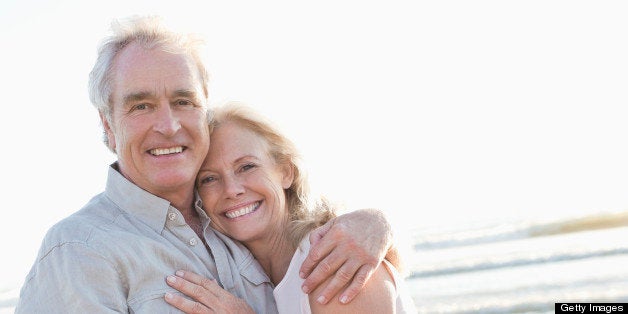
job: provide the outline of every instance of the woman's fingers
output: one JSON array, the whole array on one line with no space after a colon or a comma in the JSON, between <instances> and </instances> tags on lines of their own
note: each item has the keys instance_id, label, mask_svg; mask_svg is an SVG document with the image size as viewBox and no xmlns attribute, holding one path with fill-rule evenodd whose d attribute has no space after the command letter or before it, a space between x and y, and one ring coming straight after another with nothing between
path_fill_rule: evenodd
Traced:
<instances>
[{"instance_id":1,"label":"woman's fingers","mask_svg":"<svg viewBox=\"0 0 628 314\"><path fill-rule=\"evenodd\" d=\"M202 277L190 272L177 271L176 276L172 275L168 276L166 279L167 284L192 299L192 301L184 297L173 294L166 294L165 299L168 303L187 313L213 313L213 305L219 302L211 287L212 285L212 280Z\"/></svg>"},{"instance_id":2,"label":"woman's fingers","mask_svg":"<svg viewBox=\"0 0 628 314\"><path fill-rule=\"evenodd\" d=\"M204 288L209 292L211 292L215 297L220 292L225 290L217 284L215 280L199 275L193 272L187 271L178 270L175 274L179 277L184 279L189 282ZM187 295L194 297L194 295Z\"/></svg>"},{"instance_id":3,"label":"woman's fingers","mask_svg":"<svg viewBox=\"0 0 628 314\"><path fill-rule=\"evenodd\" d=\"M164 297L165 301L169 304L182 311L189 314L206 313L214 313L212 310L204 306L200 303L195 301L190 300L182 296L176 294L170 293L166 293Z\"/></svg>"},{"instance_id":4,"label":"woman's fingers","mask_svg":"<svg viewBox=\"0 0 628 314\"><path fill-rule=\"evenodd\" d=\"M250 306L243 300L233 295L218 285L216 281L199 275L192 272L179 270L175 274L167 277L166 280L170 286L192 299L192 300L186 298L175 294L167 293L165 297L166 302L186 313L214 313L218 314L241 313L254 313Z\"/></svg>"}]
</instances>

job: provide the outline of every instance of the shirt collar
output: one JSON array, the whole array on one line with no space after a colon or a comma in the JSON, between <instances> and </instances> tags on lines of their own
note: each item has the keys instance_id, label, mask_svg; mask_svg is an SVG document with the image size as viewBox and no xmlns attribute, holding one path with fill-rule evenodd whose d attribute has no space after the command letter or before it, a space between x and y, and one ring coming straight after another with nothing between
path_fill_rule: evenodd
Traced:
<instances>
[{"instance_id":1,"label":"shirt collar","mask_svg":"<svg viewBox=\"0 0 628 314\"><path fill-rule=\"evenodd\" d=\"M156 196L142 189L124 177L118 170L117 161L109 166L108 176L105 193L114 203L124 211L138 218L158 233L161 233L164 228L170 206L170 202L162 198Z\"/></svg>"},{"instance_id":2,"label":"shirt collar","mask_svg":"<svg viewBox=\"0 0 628 314\"><path fill-rule=\"evenodd\" d=\"M210 217L208 216L203 208L203 206L202 201L198 192L199 191L195 189L195 201L194 203L195 209L199 215L199 216L205 227L205 222L206 220L208 225L211 221Z\"/></svg>"}]
</instances>

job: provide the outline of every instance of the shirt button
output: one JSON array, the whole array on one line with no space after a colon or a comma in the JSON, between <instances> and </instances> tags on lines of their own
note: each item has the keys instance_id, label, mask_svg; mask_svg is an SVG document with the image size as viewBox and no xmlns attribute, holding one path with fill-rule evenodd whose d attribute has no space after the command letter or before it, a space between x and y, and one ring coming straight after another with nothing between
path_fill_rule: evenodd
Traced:
<instances>
[{"instance_id":1,"label":"shirt button","mask_svg":"<svg viewBox=\"0 0 628 314\"><path fill-rule=\"evenodd\" d=\"M172 212L168 214L168 218L171 222L172 221L176 219L176 214Z\"/></svg>"},{"instance_id":2,"label":"shirt button","mask_svg":"<svg viewBox=\"0 0 628 314\"><path fill-rule=\"evenodd\" d=\"M195 246L197 244L197 240L195 238L191 238L189 241L189 243L191 246Z\"/></svg>"}]
</instances>

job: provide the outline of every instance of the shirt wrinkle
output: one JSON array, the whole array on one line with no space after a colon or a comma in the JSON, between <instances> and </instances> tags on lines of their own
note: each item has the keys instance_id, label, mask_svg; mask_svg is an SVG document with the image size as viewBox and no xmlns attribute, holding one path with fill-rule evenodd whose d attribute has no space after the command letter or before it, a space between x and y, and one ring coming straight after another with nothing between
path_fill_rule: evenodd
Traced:
<instances>
[{"instance_id":1,"label":"shirt wrinkle","mask_svg":"<svg viewBox=\"0 0 628 314\"><path fill-rule=\"evenodd\" d=\"M73 313L77 312L180 313L177 309L167 304L163 297L166 292L179 293L165 283L164 277L180 269L191 271L216 280L237 297L244 298L256 313L276 313L277 309L272 294L272 285L257 262L249 257L250 253L244 246L217 232L209 226L209 219L196 199L194 203L204 228L203 241L190 241L199 237L185 222L182 214L167 201L151 194L130 182L116 170L114 163L109 170L105 191L91 199L82 209L59 222L49 230L43 241L36 259L22 287L15 313ZM174 212L177 218L168 215Z\"/></svg>"},{"instance_id":2,"label":"shirt wrinkle","mask_svg":"<svg viewBox=\"0 0 628 314\"><path fill-rule=\"evenodd\" d=\"M170 202L166 200L149 193L135 185L118 172L114 167L109 167L108 178L105 193L122 211L135 216L152 228L157 233L161 233L167 221L167 215L171 206Z\"/></svg>"}]
</instances>

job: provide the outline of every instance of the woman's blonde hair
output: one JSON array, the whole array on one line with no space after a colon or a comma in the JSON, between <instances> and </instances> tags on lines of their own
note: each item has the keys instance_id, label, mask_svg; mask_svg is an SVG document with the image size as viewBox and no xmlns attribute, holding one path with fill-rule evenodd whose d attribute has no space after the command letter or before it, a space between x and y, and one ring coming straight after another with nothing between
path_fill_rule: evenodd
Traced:
<instances>
[{"instance_id":1,"label":"woman's blonde hair","mask_svg":"<svg viewBox=\"0 0 628 314\"><path fill-rule=\"evenodd\" d=\"M311 230L322 225L336 216L334 206L327 200L322 198L314 202L310 199L310 191L306 173L302 163L301 157L293 142L288 138L270 121L244 104L236 102L228 102L210 111L210 134L223 123L232 122L253 132L263 138L267 143L270 155L278 166L289 166L293 172L293 181L290 187L284 190L290 223L288 232L290 240L294 247L297 247L303 237Z\"/></svg>"}]
</instances>

